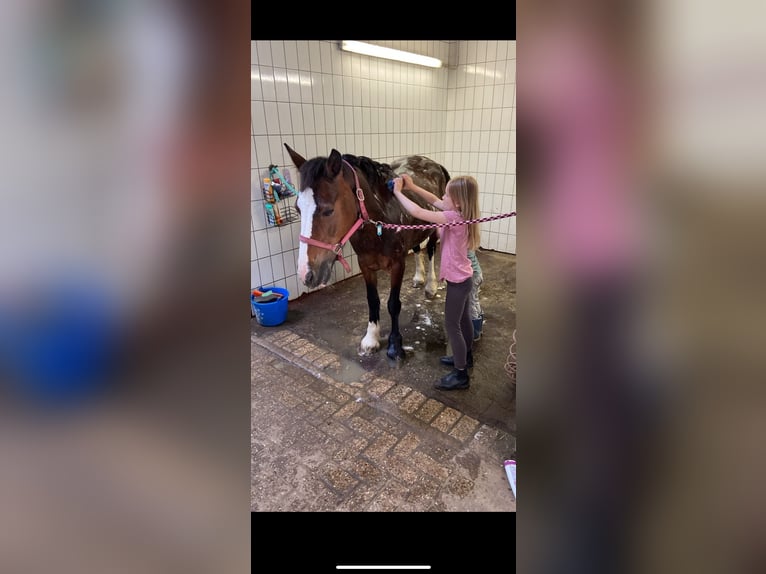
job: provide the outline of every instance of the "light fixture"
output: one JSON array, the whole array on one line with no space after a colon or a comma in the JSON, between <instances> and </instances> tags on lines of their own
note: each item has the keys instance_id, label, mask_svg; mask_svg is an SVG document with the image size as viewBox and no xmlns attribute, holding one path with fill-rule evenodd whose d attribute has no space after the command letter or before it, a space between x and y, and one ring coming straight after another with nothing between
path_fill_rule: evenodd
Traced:
<instances>
[{"instance_id":1,"label":"light fixture","mask_svg":"<svg viewBox=\"0 0 766 574\"><path fill-rule=\"evenodd\" d=\"M442 63L439 59L409 52L357 41L344 41L341 41L341 49L347 51L377 57L389 59L436 68L442 67Z\"/></svg>"}]
</instances>

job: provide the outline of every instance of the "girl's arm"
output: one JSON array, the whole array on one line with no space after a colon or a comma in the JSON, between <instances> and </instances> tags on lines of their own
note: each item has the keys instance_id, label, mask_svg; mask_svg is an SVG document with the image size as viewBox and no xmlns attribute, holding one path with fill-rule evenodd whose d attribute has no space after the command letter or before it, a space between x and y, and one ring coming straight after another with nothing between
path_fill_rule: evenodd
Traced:
<instances>
[{"instance_id":1,"label":"girl's arm","mask_svg":"<svg viewBox=\"0 0 766 574\"><path fill-rule=\"evenodd\" d=\"M394 186L393 191L395 196L409 214L418 219L432 223L447 223L447 219L443 212L439 211L434 211L428 210L420 206L402 194L401 190L403 183L401 177L394 179Z\"/></svg>"},{"instance_id":2,"label":"girl's arm","mask_svg":"<svg viewBox=\"0 0 766 574\"><path fill-rule=\"evenodd\" d=\"M416 185L408 174L402 174L401 178L403 181L403 189L408 189L414 192L436 208L442 210L444 209L442 202L442 200L430 192Z\"/></svg>"}]
</instances>

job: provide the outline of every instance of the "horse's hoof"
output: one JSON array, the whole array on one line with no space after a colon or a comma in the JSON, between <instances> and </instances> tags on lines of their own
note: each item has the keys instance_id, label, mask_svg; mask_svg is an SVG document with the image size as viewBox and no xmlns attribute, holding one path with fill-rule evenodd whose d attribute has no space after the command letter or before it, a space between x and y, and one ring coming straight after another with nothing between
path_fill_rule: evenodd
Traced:
<instances>
[{"instance_id":1,"label":"horse's hoof","mask_svg":"<svg viewBox=\"0 0 766 574\"><path fill-rule=\"evenodd\" d=\"M379 344L378 346L370 347L360 346L358 353L361 356L370 356L376 353L380 348Z\"/></svg>"},{"instance_id":2,"label":"horse's hoof","mask_svg":"<svg viewBox=\"0 0 766 574\"><path fill-rule=\"evenodd\" d=\"M417 288L422 287L425 283L424 281L420 280L413 280L412 285L413 288Z\"/></svg>"},{"instance_id":3,"label":"horse's hoof","mask_svg":"<svg viewBox=\"0 0 766 574\"><path fill-rule=\"evenodd\" d=\"M360 342L359 353L361 355L371 355L376 352L380 349L380 342L373 337L366 337Z\"/></svg>"},{"instance_id":4,"label":"horse's hoof","mask_svg":"<svg viewBox=\"0 0 766 574\"><path fill-rule=\"evenodd\" d=\"M430 300L435 298L436 292L425 291L425 297Z\"/></svg>"},{"instance_id":5,"label":"horse's hoof","mask_svg":"<svg viewBox=\"0 0 766 574\"><path fill-rule=\"evenodd\" d=\"M396 360L405 359L405 352L401 347L397 349L395 346L389 346L387 352L387 356L391 359Z\"/></svg>"}]
</instances>

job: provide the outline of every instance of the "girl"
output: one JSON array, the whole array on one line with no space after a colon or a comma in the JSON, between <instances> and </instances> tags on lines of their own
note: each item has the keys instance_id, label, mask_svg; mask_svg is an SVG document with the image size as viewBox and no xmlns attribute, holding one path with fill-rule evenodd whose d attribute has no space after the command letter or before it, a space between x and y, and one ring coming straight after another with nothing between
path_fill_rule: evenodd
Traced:
<instances>
[{"instance_id":1,"label":"girl","mask_svg":"<svg viewBox=\"0 0 766 574\"><path fill-rule=\"evenodd\" d=\"M445 390L467 389L469 385L468 367L473 367L472 344L474 335L469 300L473 284L473 268L467 253L480 245L480 229L478 224L464 224L439 228L441 251L440 280L447 280L447 290L445 308L445 327L453 354L454 369L437 383L434 388ZM411 216L427 222L442 224L479 218L478 185L476 179L470 176L461 176L451 179L447 184L444 197L440 199L426 190L414 184L410 176L405 174L395 179L393 190L395 196ZM402 194L402 189L409 189L440 211L431 211L421 207Z\"/></svg>"}]
</instances>

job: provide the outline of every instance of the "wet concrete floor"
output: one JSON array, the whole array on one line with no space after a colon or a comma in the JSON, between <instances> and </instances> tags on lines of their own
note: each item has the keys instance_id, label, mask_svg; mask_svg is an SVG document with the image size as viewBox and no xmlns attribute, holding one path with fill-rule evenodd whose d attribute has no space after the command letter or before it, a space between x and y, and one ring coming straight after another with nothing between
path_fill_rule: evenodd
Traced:
<instances>
[{"instance_id":1,"label":"wet concrete floor","mask_svg":"<svg viewBox=\"0 0 766 574\"><path fill-rule=\"evenodd\" d=\"M470 370L471 382L469 390L447 391L434 390L433 384L450 370L438 361L447 351L444 323L445 282L440 283L436 298L429 300L425 297L424 288L411 286L415 270L414 254L408 255L401 295L400 329L407 357L399 362L386 356L386 343L390 330L390 318L386 310L390 281L387 273L379 272L378 285L381 302L380 350L371 356L359 356L359 345L367 329L368 309L363 278L359 275L289 301L287 320L280 326L339 355L341 361L329 372L336 380L349 383L360 380L365 374L383 377L408 386L487 425L515 436L515 383L509 369L510 349L516 324L516 255L480 249L477 254L484 277L479 298L486 318L481 339L474 343L474 368ZM260 326L254 321L254 334L268 334L270 328ZM436 270L438 275L439 253L437 249Z\"/></svg>"},{"instance_id":2,"label":"wet concrete floor","mask_svg":"<svg viewBox=\"0 0 766 574\"><path fill-rule=\"evenodd\" d=\"M515 512L516 504L502 462L516 455L515 384L507 367L515 324L515 255L481 250L478 255L485 277L480 296L486 319L481 339L475 345L470 389L440 392L432 385L450 370L438 361L447 349L443 327L444 287L430 301L425 298L423 287L413 288L414 256L408 257L399 323L407 356L400 362L387 358L385 346L391 323L386 311L381 316L381 349L371 356L360 356L358 349L367 327L368 313L364 281L360 275L289 301L287 320L279 326L265 327L251 320L251 511L482 512ZM389 277L382 272L378 279L383 310L389 293Z\"/></svg>"}]
</instances>

